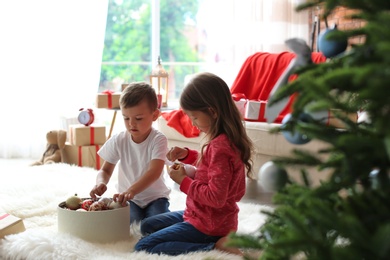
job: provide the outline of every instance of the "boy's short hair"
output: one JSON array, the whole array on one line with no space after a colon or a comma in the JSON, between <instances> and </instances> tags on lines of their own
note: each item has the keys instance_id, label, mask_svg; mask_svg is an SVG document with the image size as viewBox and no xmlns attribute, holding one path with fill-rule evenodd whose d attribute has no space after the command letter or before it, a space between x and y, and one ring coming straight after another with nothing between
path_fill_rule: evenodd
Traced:
<instances>
[{"instance_id":1,"label":"boy's short hair","mask_svg":"<svg viewBox=\"0 0 390 260\"><path fill-rule=\"evenodd\" d=\"M138 105L141 101L145 100L148 104L151 110L151 111L155 111L157 108L158 104L156 92L150 84L145 82L135 82L131 83L123 90L119 100L120 106L122 108L127 108L132 107Z\"/></svg>"}]
</instances>

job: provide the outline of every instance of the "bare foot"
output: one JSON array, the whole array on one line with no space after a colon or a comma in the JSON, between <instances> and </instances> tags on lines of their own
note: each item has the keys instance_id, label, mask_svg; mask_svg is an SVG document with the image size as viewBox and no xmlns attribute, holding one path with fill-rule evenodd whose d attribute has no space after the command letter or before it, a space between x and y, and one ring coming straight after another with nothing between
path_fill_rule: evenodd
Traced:
<instances>
[{"instance_id":1,"label":"bare foot","mask_svg":"<svg viewBox=\"0 0 390 260\"><path fill-rule=\"evenodd\" d=\"M229 247L225 246L225 244L228 240L228 237L226 236L224 236L217 241L215 245L215 249L216 249L227 252L229 253L238 255L243 256L243 255L242 251L235 247Z\"/></svg>"}]
</instances>

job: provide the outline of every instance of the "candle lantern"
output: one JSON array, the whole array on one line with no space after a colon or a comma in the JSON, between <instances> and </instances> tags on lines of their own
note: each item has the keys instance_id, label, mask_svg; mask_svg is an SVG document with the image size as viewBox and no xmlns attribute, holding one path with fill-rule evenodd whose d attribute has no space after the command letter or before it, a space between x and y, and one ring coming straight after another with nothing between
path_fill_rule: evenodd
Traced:
<instances>
[{"instance_id":1,"label":"candle lantern","mask_svg":"<svg viewBox=\"0 0 390 260\"><path fill-rule=\"evenodd\" d=\"M156 66L152 71L150 75L150 82L152 86L155 90L157 95L158 101L158 106L159 110L162 107L167 107L168 97L168 74L161 64L161 59L159 55L158 57L158 61Z\"/></svg>"}]
</instances>

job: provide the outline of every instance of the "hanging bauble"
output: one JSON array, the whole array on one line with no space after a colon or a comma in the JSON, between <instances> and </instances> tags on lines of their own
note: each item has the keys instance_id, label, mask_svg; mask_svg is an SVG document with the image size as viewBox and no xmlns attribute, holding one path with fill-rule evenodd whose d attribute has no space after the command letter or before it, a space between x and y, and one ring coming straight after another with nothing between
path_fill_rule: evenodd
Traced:
<instances>
[{"instance_id":1,"label":"hanging bauble","mask_svg":"<svg viewBox=\"0 0 390 260\"><path fill-rule=\"evenodd\" d=\"M390 172L384 170L382 169L376 168L372 170L369 175L369 179L371 186L372 189L375 190L388 190L390 187Z\"/></svg>"},{"instance_id":2,"label":"hanging bauble","mask_svg":"<svg viewBox=\"0 0 390 260\"><path fill-rule=\"evenodd\" d=\"M302 133L296 132L298 131L291 132L286 130L282 130L281 132L287 141L291 142L290 143L299 145L308 143L311 139L306 135ZM291 123L292 118L292 114L287 114L283 119L281 129L286 128L286 124ZM310 118L309 114L303 113L299 116L298 120L305 122L308 122Z\"/></svg>"},{"instance_id":3,"label":"hanging bauble","mask_svg":"<svg viewBox=\"0 0 390 260\"><path fill-rule=\"evenodd\" d=\"M334 25L333 28L329 28L322 32L320 34L318 38L318 45L319 49L323 54L326 58L331 58L336 56L340 54L346 50L348 44L348 40L345 36L343 39L332 40L328 40L327 38L329 34L337 30L337 25Z\"/></svg>"},{"instance_id":4,"label":"hanging bauble","mask_svg":"<svg viewBox=\"0 0 390 260\"><path fill-rule=\"evenodd\" d=\"M262 166L259 171L258 176L258 180L262 188L267 192L274 192L279 190L285 186L288 180L288 176L286 170L283 168L277 165L273 162L269 161L262 165Z\"/></svg>"},{"instance_id":5,"label":"hanging bauble","mask_svg":"<svg viewBox=\"0 0 390 260\"><path fill-rule=\"evenodd\" d=\"M371 171L369 175L369 180L371 184L371 188L375 190L376 190L380 187L379 170L377 169L375 169Z\"/></svg>"}]
</instances>

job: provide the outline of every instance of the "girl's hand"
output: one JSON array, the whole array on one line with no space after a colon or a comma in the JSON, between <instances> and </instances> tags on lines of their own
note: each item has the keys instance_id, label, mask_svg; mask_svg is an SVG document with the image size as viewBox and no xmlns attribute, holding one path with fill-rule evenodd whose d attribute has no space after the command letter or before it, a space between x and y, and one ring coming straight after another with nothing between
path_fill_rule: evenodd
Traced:
<instances>
[{"instance_id":1,"label":"girl's hand","mask_svg":"<svg viewBox=\"0 0 390 260\"><path fill-rule=\"evenodd\" d=\"M168 160L174 162L176 160L178 160L186 158L188 155L188 150L184 148L182 148L175 146L170 149L166 156Z\"/></svg>"},{"instance_id":2,"label":"girl's hand","mask_svg":"<svg viewBox=\"0 0 390 260\"><path fill-rule=\"evenodd\" d=\"M181 164L175 164L170 167L169 174L170 178L178 184L180 185L184 178L186 177L186 173L183 165Z\"/></svg>"}]
</instances>

